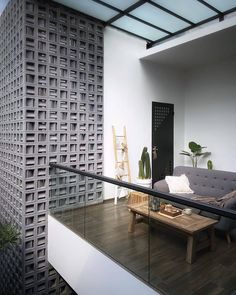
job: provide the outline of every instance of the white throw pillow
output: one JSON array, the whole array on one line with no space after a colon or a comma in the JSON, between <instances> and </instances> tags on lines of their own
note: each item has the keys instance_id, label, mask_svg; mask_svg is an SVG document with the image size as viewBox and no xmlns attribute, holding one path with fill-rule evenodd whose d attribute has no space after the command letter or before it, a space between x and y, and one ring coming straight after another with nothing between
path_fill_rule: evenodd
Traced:
<instances>
[{"instance_id":1,"label":"white throw pillow","mask_svg":"<svg viewBox=\"0 0 236 295\"><path fill-rule=\"evenodd\" d=\"M189 186L189 181L186 175L184 174L180 175L182 176L166 176L165 179L167 183L169 188L169 192L174 194L189 193L194 193Z\"/></svg>"}]
</instances>

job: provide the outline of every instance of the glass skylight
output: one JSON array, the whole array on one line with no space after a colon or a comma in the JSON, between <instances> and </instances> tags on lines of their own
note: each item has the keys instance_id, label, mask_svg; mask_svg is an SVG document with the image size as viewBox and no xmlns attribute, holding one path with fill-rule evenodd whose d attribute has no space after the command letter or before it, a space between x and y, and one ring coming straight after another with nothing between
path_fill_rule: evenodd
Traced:
<instances>
[{"instance_id":1,"label":"glass skylight","mask_svg":"<svg viewBox=\"0 0 236 295\"><path fill-rule=\"evenodd\" d=\"M53 0L83 13L99 19L104 22L104 25L113 25L123 30L140 37L150 42L150 46L158 42L178 34L179 31L190 29L202 23L218 18L222 19L222 15L230 13L232 9L236 7L236 0L206 0L202 1L198 0L151 0L147 1L139 0ZM0 0L0 5L1 3L8 0ZM207 5L213 6L209 8ZM105 6L110 4L110 7Z\"/></svg>"},{"instance_id":2,"label":"glass skylight","mask_svg":"<svg viewBox=\"0 0 236 295\"><path fill-rule=\"evenodd\" d=\"M107 3L119 9L124 10L131 6L132 5L138 1L136 0L118 0L120 1L114 0L103 0L103 2Z\"/></svg>"},{"instance_id":3,"label":"glass skylight","mask_svg":"<svg viewBox=\"0 0 236 295\"><path fill-rule=\"evenodd\" d=\"M236 7L236 0L207 0L205 1L219 10L223 12L231 9Z\"/></svg>"},{"instance_id":4,"label":"glass skylight","mask_svg":"<svg viewBox=\"0 0 236 295\"><path fill-rule=\"evenodd\" d=\"M171 32L175 32L189 26L189 24L161 10L150 4L147 3L143 5L132 11L130 14L140 18L154 25Z\"/></svg>"},{"instance_id":5,"label":"glass skylight","mask_svg":"<svg viewBox=\"0 0 236 295\"><path fill-rule=\"evenodd\" d=\"M117 12L104 6L97 3L91 0L57 0L56 2L60 3L67 6L79 11L85 14L92 16L101 20L106 21L113 17L117 14Z\"/></svg>"},{"instance_id":6,"label":"glass skylight","mask_svg":"<svg viewBox=\"0 0 236 295\"><path fill-rule=\"evenodd\" d=\"M105 25L110 24L129 32L149 41L154 41L151 45L163 38L169 36L171 37L183 29L191 29L193 24L197 24L212 18L216 18L221 16L214 8L224 15L236 9L236 0L204 0L205 2L213 7L211 8L197 0L151 0L149 1L133 0L52 0L88 15L94 17L103 21ZM0 0L0 16L3 11L10 0ZM105 4L108 4L112 7L107 7ZM129 13L125 13L128 8Z\"/></svg>"},{"instance_id":7,"label":"glass skylight","mask_svg":"<svg viewBox=\"0 0 236 295\"><path fill-rule=\"evenodd\" d=\"M211 17L217 14L217 13L195 0L177 0L173 1L167 0L154 0L152 1L166 8L183 17L195 23L197 23L203 20ZM227 2L229 0L218 0L223 2Z\"/></svg>"},{"instance_id":8,"label":"glass skylight","mask_svg":"<svg viewBox=\"0 0 236 295\"><path fill-rule=\"evenodd\" d=\"M0 16L1 14L5 8L9 1L10 0L0 0Z\"/></svg>"},{"instance_id":9,"label":"glass skylight","mask_svg":"<svg viewBox=\"0 0 236 295\"><path fill-rule=\"evenodd\" d=\"M142 36L148 39L149 40L154 41L158 39L166 36L167 34L160 31L142 23L131 18L126 16L120 18L111 24L133 33L137 35Z\"/></svg>"}]
</instances>

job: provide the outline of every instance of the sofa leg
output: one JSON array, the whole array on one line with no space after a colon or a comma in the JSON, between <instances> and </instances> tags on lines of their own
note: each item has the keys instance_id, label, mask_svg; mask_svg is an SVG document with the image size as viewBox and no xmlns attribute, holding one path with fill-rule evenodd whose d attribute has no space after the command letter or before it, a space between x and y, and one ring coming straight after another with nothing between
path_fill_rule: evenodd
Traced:
<instances>
[{"instance_id":1,"label":"sofa leg","mask_svg":"<svg viewBox=\"0 0 236 295\"><path fill-rule=\"evenodd\" d=\"M226 233L226 238L229 245L231 242L231 240L230 233Z\"/></svg>"}]
</instances>

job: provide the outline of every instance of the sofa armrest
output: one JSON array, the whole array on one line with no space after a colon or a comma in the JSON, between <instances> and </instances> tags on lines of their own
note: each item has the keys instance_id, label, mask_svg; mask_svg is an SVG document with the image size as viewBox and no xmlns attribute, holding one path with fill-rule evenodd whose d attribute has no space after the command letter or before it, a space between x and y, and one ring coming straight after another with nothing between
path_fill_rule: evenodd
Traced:
<instances>
[{"instance_id":1,"label":"sofa armrest","mask_svg":"<svg viewBox=\"0 0 236 295\"><path fill-rule=\"evenodd\" d=\"M218 224L216 224L215 228L222 231L229 232L232 230L236 230L236 220L231 219L226 217L221 216ZM227 209L235 210L236 212L236 201L233 197L232 199L230 199L225 203L224 208Z\"/></svg>"},{"instance_id":2,"label":"sofa armrest","mask_svg":"<svg viewBox=\"0 0 236 295\"><path fill-rule=\"evenodd\" d=\"M169 189L168 185L164 179L159 181L158 181L154 183L154 189L165 193L169 193Z\"/></svg>"}]
</instances>

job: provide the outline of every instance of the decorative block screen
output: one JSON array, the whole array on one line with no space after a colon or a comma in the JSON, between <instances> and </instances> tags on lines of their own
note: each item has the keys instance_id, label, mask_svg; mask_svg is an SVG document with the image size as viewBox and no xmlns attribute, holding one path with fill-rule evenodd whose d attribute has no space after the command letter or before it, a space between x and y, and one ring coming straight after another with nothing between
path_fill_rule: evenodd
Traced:
<instances>
[{"instance_id":1,"label":"decorative block screen","mask_svg":"<svg viewBox=\"0 0 236 295\"><path fill-rule=\"evenodd\" d=\"M67 294L67 287L47 262L47 212L49 207L57 207L78 206L85 201L90 204L102 201L102 184L98 181L92 180L88 183L79 182L75 184L66 174L63 181L49 177L49 163L59 163L95 173L102 173L103 165L103 26L96 21L51 1L23 0L12 0L0 17L0 214L1 222L7 221L16 225L22 235L22 246L14 251L12 258L15 262L15 271L9 269L10 273L18 272L24 275L17 279L2 268L1 286L4 291L14 278L14 285L25 294L48 294ZM10 265L9 255L4 256L5 265ZM88 186L93 188L93 194L88 192Z\"/></svg>"}]
</instances>

